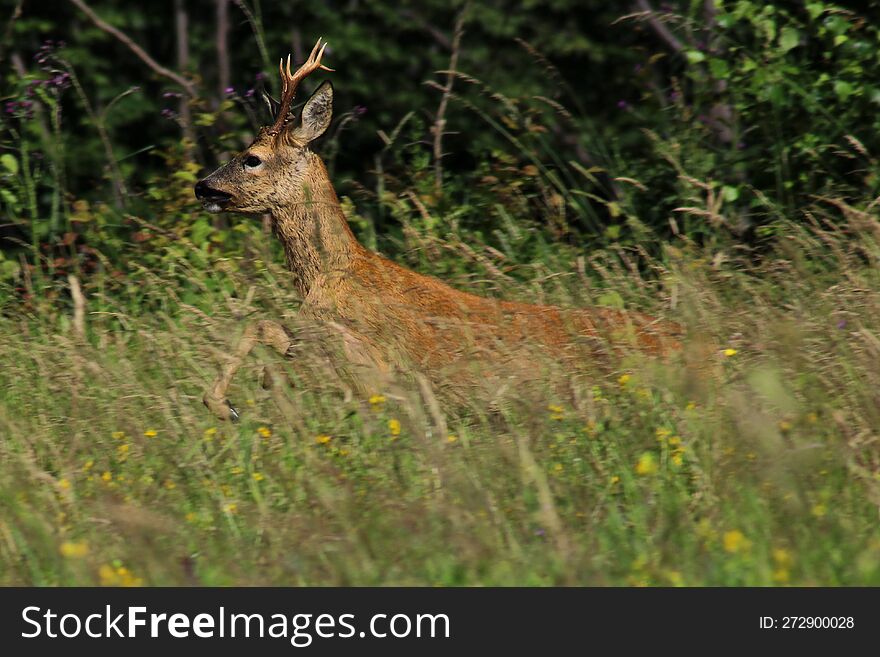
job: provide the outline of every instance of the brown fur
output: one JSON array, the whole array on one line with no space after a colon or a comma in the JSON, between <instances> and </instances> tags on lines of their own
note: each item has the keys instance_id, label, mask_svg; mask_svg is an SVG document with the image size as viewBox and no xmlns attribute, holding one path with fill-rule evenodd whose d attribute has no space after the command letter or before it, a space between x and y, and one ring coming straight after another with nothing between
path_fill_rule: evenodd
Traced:
<instances>
[{"instance_id":1,"label":"brown fur","mask_svg":"<svg viewBox=\"0 0 880 657\"><path fill-rule=\"evenodd\" d=\"M598 357L618 347L633 346L648 353L663 354L678 347L679 326L638 313L602 308L571 310L490 299L459 291L432 277L415 273L361 246L349 228L322 160L308 149L308 143L322 133L328 123L333 90L325 82L306 104L299 127L287 126L279 135L264 129L246 151L202 181L201 196L212 209L209 192L228 195L221 209L245 213L270 213L275 234L283 245L292 279L303 300L300 316L336 337L340 348L328 352L339 361L338 368L361 393L379 392L398 372L419 371L439 389L457 389L460 396L470 396L481 387L490 389L510 380L540 376L542 358L561 363ZM236 369L257 342L268 344L287 356L299 338L274 322L261 321L247 328L234 358L205 396L205 404L223 419L231 417L225 395ZM245 167L247 157L257 156L263 164L256 168Z\"/></svg>"}]
</instances>

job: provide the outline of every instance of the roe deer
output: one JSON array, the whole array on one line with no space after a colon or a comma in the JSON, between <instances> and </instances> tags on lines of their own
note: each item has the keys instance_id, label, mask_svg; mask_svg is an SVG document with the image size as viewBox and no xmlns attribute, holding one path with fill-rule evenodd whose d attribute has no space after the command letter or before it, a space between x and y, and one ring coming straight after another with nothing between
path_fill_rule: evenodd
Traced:
<instances>
[{"instance_id":1,"label":"roe deer","mask_svg":"<svg viewBox=\"0 0 880 657\"><path fill-rule=\"evenodd\" d=\"M331 336L339 344L334 364L363 395L381 392L395 372L410 372L440 389L449 381L463 399L475 395L474 388L510 385L514 374L534 373L537 359L546 354L556 361L595 356L607 349L627 343L652 354L663 354L678 346L676 325L633 312L603 308L571 310L485 298L454 289L436 279L413 272L363 247L351 232L323 162L308 146L324 133L331 122L333 87L325 80L304 105L297 123L291 111L298 84L316 69L331 70L320 63L325 47L319 39L306 62L291 75L289 55L286 69L281 65L282 95L280 103L266 96L275 123L261 129L251 146L195 185L195 194L209 212L229 211L246 214L270 214L274 233L282 243L293 282L303 301L299 314L310 326L326 329L312 344L320 349ZM288 357L304 345L304 336L271 320L250 323L232 357L203 398L207 407L221 419L237 419L237 413L226 398L226 392L238 367L256 343L266 344Z\"/></svg>"}]
</instances>

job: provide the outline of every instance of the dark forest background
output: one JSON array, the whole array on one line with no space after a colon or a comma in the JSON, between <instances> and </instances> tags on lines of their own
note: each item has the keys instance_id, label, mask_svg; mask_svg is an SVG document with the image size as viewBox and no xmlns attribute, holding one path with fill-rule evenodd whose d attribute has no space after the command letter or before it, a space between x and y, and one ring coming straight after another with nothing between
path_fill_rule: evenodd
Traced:
<instances>
[{"instance_id":1,"label":"dark forest background","mask_svg":"<svg viewBox=\"0 0 880 657\"><path fill-rule=\"evenodd\" d=\"M327 39L336 93L335 123L320 147L361 238L392 252L410 218L421 229L443 234L451 227L501 248L495 233L507 207L535 240L590 249L615 243L652 245L682 232L700 241L721 239L759 248L780 216L791 218L819 196L876 196L880 53L874 2L858 9L822 2L680 1L676 2L565 0L521 2L445 2L182 0L145 4L108 1L5 2L3 16L0 146L3 150L0 240L0 280L22 282L22 267L92 271L165 247L162 231L219 247L228 240L229 220L203 217L188 190L194 180L246 144L265 116L259 94L277 88L276 60L290 51L299 63L318 35ZM726 211L681 212L688 179L706 182ZM525 259L535 255L525 243L517 253Z\"/></svg>"}]
</instances>

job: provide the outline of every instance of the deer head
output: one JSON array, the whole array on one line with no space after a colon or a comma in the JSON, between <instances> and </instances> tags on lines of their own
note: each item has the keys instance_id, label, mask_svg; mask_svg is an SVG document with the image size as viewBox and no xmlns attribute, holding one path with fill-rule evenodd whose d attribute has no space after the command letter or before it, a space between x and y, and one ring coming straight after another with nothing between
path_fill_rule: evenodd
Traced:
<instances>
[{"instance_id":1,"label":"deer head","mask_svg":"<svg viewBox=\"0 0 880 657\"><path fill-rule=\"evenodd\" d=\"M285 67L283 58L279 64L282 86L281 102L263 95L275 121L271 126L262 128L251 145L231 160L195 185L195 194L209 212L229 211L250 214L272 212L282 207L310 201L315 156L309 152L309 144L325 132L331 121L333 89L329 81L323 82L303 106L299 122L294 121L292 109L297 87L304 78L318 69L333 70L321 64L321 58L326 47L319 38L306 62L296 72L291 73L289 55Z\"/></svg>"}]
</instances>

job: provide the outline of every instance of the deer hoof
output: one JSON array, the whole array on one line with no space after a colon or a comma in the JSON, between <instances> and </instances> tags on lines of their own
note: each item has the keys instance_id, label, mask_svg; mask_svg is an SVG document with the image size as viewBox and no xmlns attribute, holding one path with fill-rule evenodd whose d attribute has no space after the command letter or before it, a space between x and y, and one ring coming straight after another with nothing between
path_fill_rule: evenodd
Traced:
<instances>
[{"instance_id":1,"label":"deer hoof","mask_svg":"<svg viewBox=\"0 0 880 657\"><path fill-rule=\"evenodd\" d=\"M275 379L270 367L267 366L263 368L261 379L261 387L265 390L269 390L273 388L275 383Z\"/></svg>"},{"instance_id":2,"label":"deer hoof","mask_svg":"<svg viewBox=\"0 0 880 657\"><path fill-rule=\"evenodd\" d=\"M204 395L203 400L204 405L216 416L221 420L235 422L240 419L240 415L237 410L233 407L229 401L216 396L209 391Z\"/></svg>"}]
</instances>

